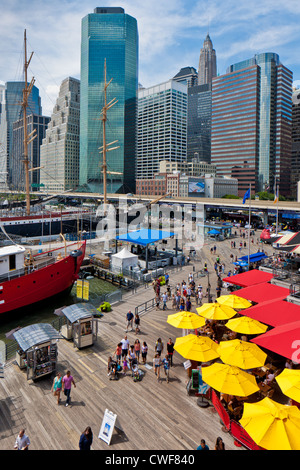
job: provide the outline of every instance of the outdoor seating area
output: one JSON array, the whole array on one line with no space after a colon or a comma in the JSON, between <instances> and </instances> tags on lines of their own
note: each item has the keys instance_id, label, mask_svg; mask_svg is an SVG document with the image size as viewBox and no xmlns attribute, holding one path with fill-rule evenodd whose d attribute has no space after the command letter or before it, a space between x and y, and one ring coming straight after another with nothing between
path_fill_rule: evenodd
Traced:
<instances>
[{"instance_id":1,"label":"outdoor seating area","mask_svg":"<svg viewBox=\"0 0 300 470\"><path fill-rule=\"evenodd\" d=\"M274 419L275 410L282 409L282 416L289 416L294 425L292 416L296 418L300 430L300 369L295 357L295 350L291 349L292 341L299 337L300 329L300 307L284 300L289 290L269 284L263 273L260 279L249 272L248 276L242 274L235 276L237 285L241 282L246 287L229 295L220 296L215 303L207 303L196 309L198 313L180 312L169 316L167 322L182 330L182 336L177 338L174 348L188 362L189 391L194 390L200 406L207 406L211 403L215 408L228 432L237 433L241 442L250 449L276 449L276 443L266 436L272 433L271 429L267 429L265 438L261 439L253 426L249 425L252 418L248 413L248 406L252 409L267 407L270 419ZM281 322L298 315L299 321L278 325L261 323L257 318L251 318L251 311L260 311L260 319L264 318L264 309L277 304L285 304L286 317L281 313ZM300 440L284 437L285 441L283 445L288 449L300 449ZM267 308L267 318L271 316Z\"/></svg>"}]
</instances>

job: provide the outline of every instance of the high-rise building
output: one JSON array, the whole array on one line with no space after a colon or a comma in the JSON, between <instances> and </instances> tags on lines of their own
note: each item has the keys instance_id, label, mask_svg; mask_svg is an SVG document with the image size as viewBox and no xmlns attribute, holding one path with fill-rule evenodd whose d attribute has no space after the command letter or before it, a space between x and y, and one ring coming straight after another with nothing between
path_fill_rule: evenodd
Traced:
<instances>
[{"instance_id":1,"label":"high-rise building","mask_svg":"<svg viewBox=\"0 0 300 470\"><path fill-rule=\"evenodd\" d=\"M24 121L22 119L13 123L13 135L12 154L13 156L11 164L12 170L12 176L11 185L12 189L23 191L25 190L25 167L23 162L24 156ZM28 152L29 168L32 169L40 167L40 148L42 144L42 140L44 139L50 118L45 116L40 116L32 114L27 117L27 133L30 134L35 130L36 137L28 146ZM39 190L40 186L40 170L38 169L37 170L29 172L29 182L31 190Z\"/></svg>"},{"instance_id":2,"label":"high-rise building","mask_svg":"<svg viewBox=\"0 0 300 470\"><path fill-rule=\"evenodd\" d=\"M173 77L173 80L184 84L190 87L197 85L198 79L198 75L196 69L193 67L183 67L185 68L181 68L179 72Z\"/></svg>"},{"instance_id":3,"label":"high-rise building","mask_svg":"<svg viewBox=\"0 0 300 470\"><path fill-rule=\"evenodd\" d=\"M112 81L107 89L107 104L114 98L119 101L108 111L108 120L106 126L106 144L117 141L113 147L120 147L106 154L108 191L115 192L135 192L136 133L138 76L138 31L136 19L125 13L123 8L109 7L111 8L96 8L93 13L89 14L82 19L81 64L80 141L80 184L83 190L94 192L103 192L103 176L102 171L103 157L99 150L103 145L103 138L101 116L101 112L104 105L104 66L106 60L107 76L107 82Z\"/></svg>"},{"instance_id":4,"label":"high-rise building","mask_svg":"<svg viewBox=\"0 0 300 470\"><path fill-rule=\"evenodd\" d=\"M216 76L217 72L216 57L216 53L214 49L209 35L206 36L203 47L200 52L198 76L198 85L188 88L188 114L187 137L187 157L189 161L195 158L200 161L204 161L210 164L211 158L211 117L212 95L212 78Z\"/></svg>"},{"instance_id":5,"label":"high-rise building","mask_svg":"<svg viewBox=\"0 0 300 470\"><path fill-rule=\"evenodd\" d=\"M211 84L212 80L217 74L216 56L216 52L214 48L209 34L208 33L204 42L203 48L201 48L199 61L198 78L198 85Z\"/></svg>"},{"instance_id":6,"label":"high-rise building","mask_svg":"<svg viewBox=\"0 0 300 470\"><path fill-rule=\"evenodd\" d=\"M79 147L80 125L80 80L68 76L61 84L59 94L54 107L45 137L43 140L40 151L40 164L43 167L40 172L40 182L46 190L63 191L77 188L79 183Z\"/></svg>"},{"instance_id":7,"label":"high-rise building","mask_svg":"<svg viewBox=\"0 0 300 470\"><path fill-rule=\"evenodd\" d=\"M214 78L212 84L212 149L211 160L218 168L218 173L238 178L240 195L249 188L251 182L252 191L273 191L275 180L279 185L280 193L286 196L290 195L291 136L292 108L292 72L282 65L277 54L271 53L257 54L251 59L230 66L224 75Z\"/></svg>"},{"instance_id":8,"label":"high-rise building","mask_svg":"<svg viewBox=\"0 0 300 470\"><path fill-rule=\"evenodd\" d=\"M25 85L24 82L7 82L5 85L5 89L2 93L2 95L0 129L0 187L3 190L8 189L12 179L13 159L14 157L12 153L13 138L13 123L23 118L23 112L21 104L23 100L23 90ZM27 115L33 114L41 116L42 114L41 99L39 95L39 90L37 87L33 86L28 102Z\"/></svg>"},{"instance_id":9,"label":"high-rise building","mask_svg":"<svg viewBox=\"0 0 300 470\"><path fill-rule=\"evenodd\" d=\"M199 85L188 88L188 113L187 136L187 159L190 161L195 158L200 161L204 161L210 164L211 158L211 120L212 98L211 83L209 84Z\"/></svg>"},{"instance_id":10,"label":"high-rise building","mask_svg":"<svg viewBox=\"0 0 300 470\"><path fill-rule=\"evenodd\" d=\"M300 89L293 90L292 103L292 161L291 184L291 195L293 199L297 200L297 187L300 180Z\"/></svg>"},{"instance_id":11,"label":"high-rise building","mask_svg":"<svg viewBox=\"0 0 300 470\"><path fill-rule=\"evenodd\" d=\"M160 161L164 160L173 161L184 161L186 158L187 134L187 86L174 80L170 80L161 84L148 88L139 90L138 113L138 135L137 158L137 168L136 175L137 179L152 178L154 174L159 172Z\"/></svg>"}]
</instances>

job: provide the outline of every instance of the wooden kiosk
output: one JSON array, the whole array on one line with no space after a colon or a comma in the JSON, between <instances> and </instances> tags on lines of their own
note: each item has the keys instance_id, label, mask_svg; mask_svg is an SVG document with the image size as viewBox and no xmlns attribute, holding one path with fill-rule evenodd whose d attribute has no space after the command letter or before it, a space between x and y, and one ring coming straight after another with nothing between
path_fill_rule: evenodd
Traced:
<instances>
[{"instance_id":1,"label":"wooden kiosk","mask_svg":"<svg viewBox=\"0 0 300 470\"><path fill-rule=\"evenodd\" d=\"M98 329L98 322L95 316L99 313L95 307L88 303L79 303L68 306L62 309L62 313L66 316L67 323L61 327L61 333L66 339L71 340L72 338L75 347L79 349L84 347L93 345L95 340L97 339Z\"/></svg>"},{"instance_id":2,"label":"wooden kiosk","mask_svg":"<svg viewBox=\"0 0 300 470\"><path fill-rule=\"evenodd\" d=\"M57 340L61 338L60 334L52 325L44 323L34 324L16 331L13 335L21 348L16 353L16 361L21 369L26 369L27 373L27 380L31 379L35 380L43 376L50 374L56 370L57 356L58 352L57 345Z\"/></svg>"}]
</instances>

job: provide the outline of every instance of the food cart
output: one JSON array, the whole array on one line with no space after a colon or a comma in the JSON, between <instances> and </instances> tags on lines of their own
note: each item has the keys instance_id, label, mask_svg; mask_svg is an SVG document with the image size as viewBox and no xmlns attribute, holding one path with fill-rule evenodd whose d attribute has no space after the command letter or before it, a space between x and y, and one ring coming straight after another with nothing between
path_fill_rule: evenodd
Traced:
<instances>
[{"instance_id":1,"label":"food cart","mask_svg":"<svg viewBox=\"0 0 300 470\"><path fill-rule=\"evenodd\" d=\"M98 329L98 322L96 317L99 313L95 307L88 303L78 303L62 308L62 312L65 316L67 320L66 324L62 326L61 333L65 338L69 340L73 339L74 347L81 348L93 345L97 337Z\"/></svg>"},{"instance_id":2,"label":"food cart","mask_svg":"<svg viewBox=\"0 0 300 470\"><path fill-rule=\"evenodd\" d=\"M43 376L49 375L56 370L57 356L58 352L57 345L57 340L61 338L60 334L52 325L44 323L34 324L18 330L13 335L15 339L19 344L19 348L16 353L16 361L21 369L27 369L27 380L32 379L33 381Z\"/></svg>"}]
</instances>

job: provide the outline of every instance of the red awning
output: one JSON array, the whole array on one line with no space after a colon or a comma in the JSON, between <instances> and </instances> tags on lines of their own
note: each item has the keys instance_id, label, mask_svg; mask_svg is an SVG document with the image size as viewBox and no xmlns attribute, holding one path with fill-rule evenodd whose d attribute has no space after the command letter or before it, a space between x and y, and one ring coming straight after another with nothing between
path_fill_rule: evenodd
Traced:
<instances>
[{"instance_id":1,"label":"red awning","mask_svg":"<svg viewBox=\"0 0 300 470\"><path fill-rule=\"evenodd\" d=\"M254 269L254 270L247 271L240 274L239 274L224 278L223 281L231 284L236 285L243 287L247 287L270 281L273 277L272 273L262 271Z\"/></svg>"},{"instance_id":2,"label":"red awning","mask_svg":"<svg viewBox=\"0 0 300 470\"><path fill-rule=\"evenodd\" d=\"M293 303L282 300L271 300L273 301L263 302L244 310L243 310L242 314L246 316L261 322L270 326L275 327L285 324L297 321L300 321L300 306Z\"/></svg>"},{"instance_id":3,"label":"red awning","mask_svg":"<svg viewBox=\"0 0 300 470\"><path fill-rule=\"evenodd\" d=\"M282 300L286 298L289 294L289 289L278 286L268 283L262 283L252 286L248 287L232 292L231 294L241 297L253 302L258 303L265 302L273 300Z\"/></svg>"},{"instance_id":4,"label":"red awning","mask_svg":"<svg viewBox=\"0 0 300 470\"><path fill-rule=\"evenodd\" d=\"M256 344L261 347L280 355L293 361L294 362L300 362L300 321L298 321L282 325L277 327L251 340L250 341Z\"/></svg>"}]
</instances>

